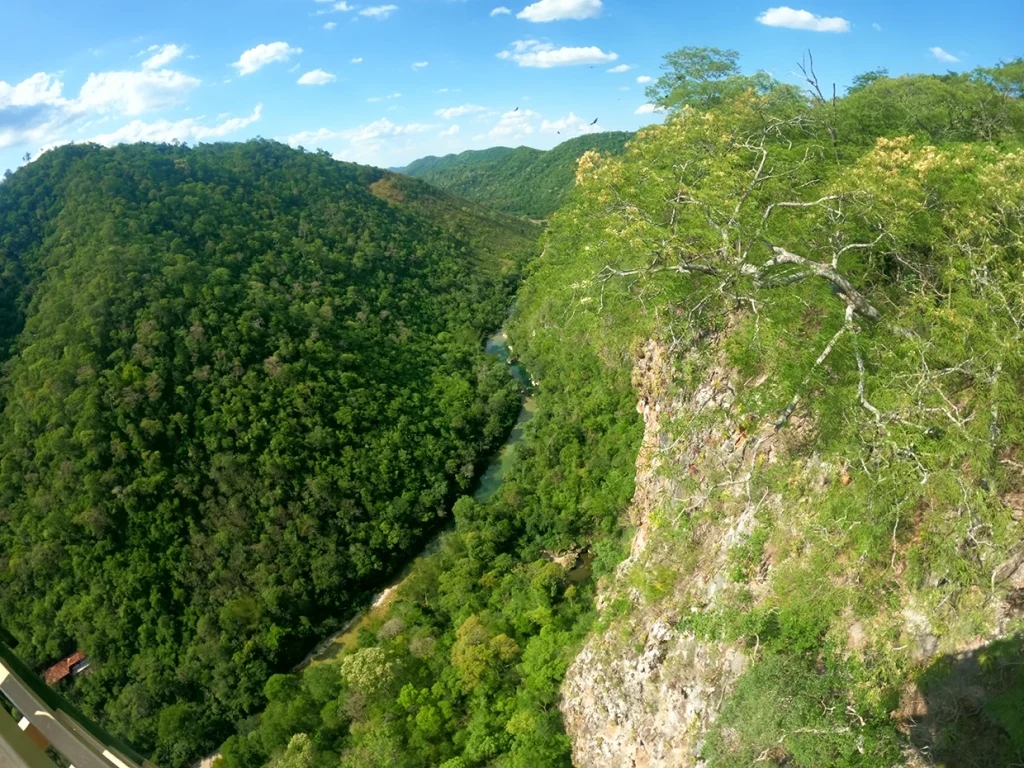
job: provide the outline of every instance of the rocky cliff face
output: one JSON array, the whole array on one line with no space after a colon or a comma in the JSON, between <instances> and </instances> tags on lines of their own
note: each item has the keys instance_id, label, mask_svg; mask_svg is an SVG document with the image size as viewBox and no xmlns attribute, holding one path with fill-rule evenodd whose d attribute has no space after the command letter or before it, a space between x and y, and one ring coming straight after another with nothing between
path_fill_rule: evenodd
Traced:
<instances>
[{"instance_id":1,"label":"rocky cliff face","mask_svg":"<svg viewBox=\"0 0 1024 768\"><path fill-rule=\"evenodd\" d=\"M599 603L606 617L606 628L593 635L569 669L563 688L563 715L574 746L574 763L582 768L650 768L696 764L704 729L713 718L731 684L746 669L747 657L741 647L708 644L676 629L682 614L697 602L712 601L725 578L725 555L734 539L748 532L753 523L752 508L740 502L727 524L701 532L702 549L687 578L678 579L679 571L669 572L674 542L664 541L665 532L675 530L688 505L699 501L681 493L680 479L698 477L707 467L740 469L749 462L750 439L738 429L731 413L733 391L726 369L713 366L704 385L688 397L675 390L671 356L664 347L650 341L636 364L633 378L646 428L637 463L636 491L629 515L637 530L629 558L621 564L613 580L603 585ZM655 592L671 591L653 602L645 597L644 575L650 568L674 583L654 584ZM702 417L705 425L674 439L672 425Z\"/></svg>"},{"instance_id":2,"label":"rocky cliff face","mask_svg":"<svg viewBox=\"0 0 1024 768\"><path fill-rule=\"evenodd\" d=\"M636 491L629 514L636 531L629 557L600 586L601 621L566 673L561 706L578 768L660 768L702 766L701 751L709 729L738 679L758 655L760 641L706 641L687 629L688 617L711 614L741 589L747 605L756 606L768 598L776 570L799 562L811 548L812 510L831 484L852 482L844 467L832 465L803 449L811 426L794 418L785 429L756 423L737 408L735 375L722 364L710 364L697 387L678 388L669 350L650 341L636 361L633 379L646 429L637 462ZM940 651L955 662L1021 627L1024 605L1024 545L994 571L993 582L1010 586L1008 594L987 604L969 633L953 621L937 622L935 606L924 593L901 589L894 610L863 621L851 615L833 628L848 654L862 653L874 643L900 643L910 668L924 669ZM928 693L908 681L900 708L892 713L907 738L907 765L928 765L930 751L942 738L930 724L960 703L950 703L947 687ZM768 491L750 493L754 472L783 461L788 485L801 488L799 500ZM775 534L738 578L734 550L750 541L768 512ZM773 543L778 537L797 543L784 553ZM982 685L973 678L962 684L977 692ZM713 504L713 514L694 515ZM893 570L901 570L894 555Z\"/></svg>"}]
</instances>

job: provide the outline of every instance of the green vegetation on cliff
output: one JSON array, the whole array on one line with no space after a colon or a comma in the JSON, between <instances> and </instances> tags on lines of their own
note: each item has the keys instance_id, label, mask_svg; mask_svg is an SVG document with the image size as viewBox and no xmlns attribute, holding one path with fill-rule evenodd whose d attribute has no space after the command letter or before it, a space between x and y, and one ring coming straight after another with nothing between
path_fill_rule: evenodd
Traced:
<instances>
[{"instance_id":1,"label":"green vegetation on cliff","mask_svg":"<svg viewBox=\"0 0 1024 768\"><path fill-rule=\"evenodd\" d=\"M497 147L484 150L471 150L455 155L421 158L403 169L403 173L419 178L459 196L484 204L498 211L534 219L546 218L560 206L573 185L577 159L587 151L598 151L610 154L620 154L633 134L624 132L609 132L582 136L566 141L547 151L524 147L515 148Z\"/></svg>"},{"instance_id":2,"label":"green vegetation on cliff","mask_svg":"<svg viewBox=\"0 0 1024 768\"><path fill-rule=\"evenodd\" d=\"M736 88L726 65L719 94L712 82L690 83L708 102L704 112L671 102L668 123L642 131L621 158L589 152L580 160L578 190L553 217L545 247L520 292L511 330L516 349L539 384L538 406L507 483L491 502L458 501L455 531L415 571L387 616L377 618L341 658L268 683L266 713L243 723L223 751L228 768L311 766L569 766L569 747L558 713L560 679L591 626L642 648L646 637L616 635L638 600L685 600L679 632L747 649L752 665L728 697L703 752L710 765L881 766L918 747L953 755L964 740L990 764L1010 764L1022 737L1011 713L1021 691L1020 644L1009 640L978 660L986 701L970 710L951 699L926 738L906 730L897 716L902 690L946 691L947 662L914 660L889 625L909 601L920 601L952 642L993 628L984 608L1007 598L998 570L1020 533L1005 499L1024 488L1018 461L1024 434L1024 295L1019 277L1024 229L1024 113L1015 91L999 84L1005 70L946 77L876 78L833 105L766 78ZM639 570L631 593L593 610L594 584L579 583L539 550L591 544L598 556L594 575L609 575L621 550L615 533L631 494L640 427L629 377L638 346L653 338L677 357L678 380L663 385L692 391L717 363L735 372L737 413L753 453L746 476L703 475L700 451L666 469L675 492L658 508L647 535L666 541L673 558ZM762 494L779 502L757 513L759 526L729 554L732 579L715 605L702 607L688 580L705 555L699 533ZM713 423L721 414L700 413L661 436L661 450ZM842 468L812 510L806 466ZM751 582L770 546L785 566L755 595ZM848 647L845 627L852 614L874 632L868 649ZM752 447L761 436L782 441L771 462ZM915 136L906 136L908 107L923 115ZM933 120L951 102L966 106ZM1020 631L1019 613L1002 630Z\"/></svg>"},{"instance_id":3,"label":"green vegetation on cliff","mask_svg":"<svg viewBox=\"0 0 1024 768\"><path fill-rule=\"evenodd\" d=\"M48 152L0 185L0 347L3 351L0 428L0 614L26 660L39 667L81 647L94 662L68 695L166 768L182 765L219 743L226 727L262 708L264 684L273 673L290 667L437 526L508 429L519 407L519 393L500 364L482 355L481 338L502 322L521 268L535 251L536 227L451 197L415 180L258 140L243 145L97 147L71 146Z\"/></svg>"},{"instance_id":4,"label":"green vegetation on cliff","mask_svg":"<svg viewBox=\"0 0 1024 768\"><path fill-rule=\"evenodd\" d=\"M633 569L625 610L677 616L677 631L717 649L744 649L750 667L729 693L702 749L709 765L889 766L914 753L947 765L1013 765L1024 759L1024 733L1010 709L1024 694L1024 551L1020 547L1024 481L1024 288L1019 277L1024 244L1024 62L961 75L889 78L876 72L839 101L812 96L762 77L740 77L724 54L713 71L686 51L668 59L671 71L649 94L674 111L665 124L643 130L620 159L586 155L580 163L580 192L553 218L541 264L521 292L520 307L543 307L530 325L531 345L560 343L587 327L590 345L625 346L651 337L672 354L677 373L665 401L694 402L697 392L729 385L728 407L692 408L663 425L663 478L672 489L649 521L650 553ZM718 73L697 83L677 77L680 64ZM734 446L736 463L714 460ZM724 570L715 560L730 546Z\"/></svg>"},{"instance_id":5,"label":"green vegetation on cliff","mask_svg":"<svg viewBox=\"0 0 1024 768\"><path fill-rule=\"evenodd\" d=\"M620 557L619 517L632 496L635 454L641 432L629 379L628 351L623 351L613 373L593 349L569 345L558 351L524 349L523 359L543 377L537 411L515 451L513 467L498 492L484 505L464 496L454 506L455 530L443 536L439 551L418 561L388 612L361 627L356 646L337 659L315 663L298 675L276 676L266 684L266 711L239 724L239 733L223 746L222 768L256 768L263 766L382 767L569 766L570 748L558 708L560 679L593 620L594 581L585 567L570 574L575 556L569 555L566 566L552 561L552 552L577 551L589 544L598 557L594 573L606 573Z\"/></svg>"}]
</instances>

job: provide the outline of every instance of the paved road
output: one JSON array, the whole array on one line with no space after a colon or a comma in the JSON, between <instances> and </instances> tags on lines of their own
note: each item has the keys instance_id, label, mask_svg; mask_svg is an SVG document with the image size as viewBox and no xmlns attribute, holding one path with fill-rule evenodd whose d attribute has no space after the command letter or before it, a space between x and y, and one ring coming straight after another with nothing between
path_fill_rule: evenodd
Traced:
<instances>
[{"instance_id":1,"label":"paved road","mask_svg":"<svg viewBox=\"0 0 1024 768\"><path fill-rule=\"evenodd\" d=\"M0 707L0 765L4 768L56 768L55 764L35 745L27 735L20 730L16 722L4 709Z\"/></svg>"},{"instance_id":2,"label":"paved road","mask_svg":"<svg viewBox=\"0 0 1024 768\"><path fill-rule=\"evenodd\" d=\"M121 755L116 754L97 740L63 711L52 709L0 659L0 690L29 721L42 733L52 746L76 768L136 768L136 764Z\"/></svg>"}]
</instances>

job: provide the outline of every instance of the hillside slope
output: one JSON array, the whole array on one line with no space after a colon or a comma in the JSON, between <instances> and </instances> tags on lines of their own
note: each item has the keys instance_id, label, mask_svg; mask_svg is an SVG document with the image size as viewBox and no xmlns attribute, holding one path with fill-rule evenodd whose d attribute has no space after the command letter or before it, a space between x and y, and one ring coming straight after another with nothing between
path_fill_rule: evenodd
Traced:
<instances>
[{"instance_id":1,"label":"hillside slope","mask_svg":"<svg viewBox=\"0 0 1024 768\"><path fill-rule=\"evenodd\" d=\"M1024 345L1024 287L1019 278L1024 232L1024 109L1017 98L983 78L919 77L880 80L841 100L819 104L779 82L757 94L746 81L703 84L712 106L703 111L680 107L663 125L643 130L620 158L588 154L578 166L578 183L545 235L543 251L520 290L509 329L516 353L537 383L536 411L501 490L485 503L463 498L455 506L455 526L341 656L267 685L268 707L224 744L224 768L288 765L411 768L555 767L662 768L1010 766L1024 759L1020 709L1024 689Z\"/></svg>"},{"instance_id":2,"label":"hillside slope","mask_svg":"<svg viewBox=\"0 0 1024 768\"><path fill-rule=\"evenodd\" d=\"M628 558L601 585L599 621L566 673L560 704L578 768L804 766L1009 766L1024 758L1020 705L1024 698L1024 348L1024 290L1018 277L1024 228L1024 108L985 84L920 77L880 81L837 103L831 116L803 101L741 95L702 115L687 109L639 135L622 159L591 158L581 165L578 192L551 224L540 266L519 294L531 350L590 345L616 366L627 350L644 431L629 517L636 530ZM890 99L915 108L917 136L904 136L906 113L893 108L884 122L874 120ZM941 105L955 101L1000 115L963 114L960 120L941 120ZM837 152L819 152L829 129L836 130Z\"/></svg>"},{"instance_id":3,"label":"hillside slope","mask_svg":"<svg viewBox=\"0 0 1024 768\"><path fill-rule=\"evenodd\" d=\"M524 147L515 148L497 147L484 150L471 150L455 155L422 158L408 165L403 171L407 175L423 179L440 188L506 213L536 219L546 218L560 206L573 182L577 159L587 151L598 151L610 154L620 154L633 134L625 132L608 132L587 135L568 140L548 151Z\"/></svg>"},{"instance_id":4,"label":"hillside slope","mask_svg":"<svg viewBox=\"0 0 1024 768\"><path fill-rule=\"evenodd\" d=\"M70 693L85 709L170 768L215 745L224 728L262 707L264 684L274 671L290 667L319 637L325 622L343 620L354 600L396 568L447 512L515 418L520 397L503 368L481 354L481 337L501 323L521 268L533 254L537 228L453 197L414 180L257 140L243 145L66 147L47 153L0 185L0 343L4 362L0 401L0 613L27 660L40 667L80 647L94 664Z\"/></svg>"}]
</instances>

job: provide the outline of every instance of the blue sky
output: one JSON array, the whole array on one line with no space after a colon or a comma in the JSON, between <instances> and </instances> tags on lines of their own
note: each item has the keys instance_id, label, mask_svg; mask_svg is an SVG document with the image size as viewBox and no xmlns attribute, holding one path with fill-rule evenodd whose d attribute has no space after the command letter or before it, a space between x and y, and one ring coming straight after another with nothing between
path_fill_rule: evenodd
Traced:
<instances>
[{"instance_id":1,"label":"blue sky","mask_svg":"<svg viewBox=\"0 0 1024 768\"><path fill-rule=\"evenodd\" d=\"M1023 55L1024 3L1020 0L861 0L800 2L792 7L749 1L663 0L375 0L351 2L305 0L172 0L158 3L120 0L0 0L0 170L19 166L24 154L70 141L242 140L258 135L329 151L342 159L387 166L402 165L418 157L499 145L549 147L588 130L631 130L660 118L645 109L643 78L657 77L662 54L685 45L706 45L739 49L744 70L764 69L787 81L805 48L813 52L821 78L842 88L859 72L884 65L894 74L968 69Z\"/></svg>"}]
</instances>

